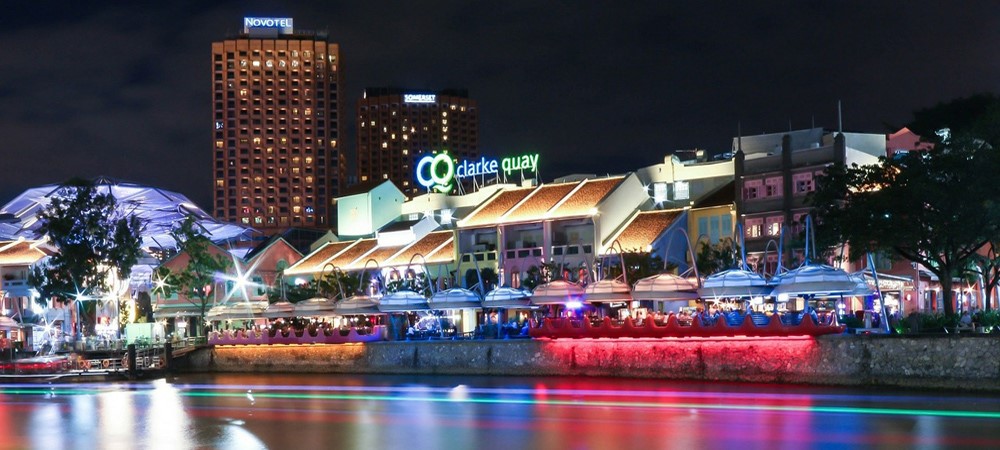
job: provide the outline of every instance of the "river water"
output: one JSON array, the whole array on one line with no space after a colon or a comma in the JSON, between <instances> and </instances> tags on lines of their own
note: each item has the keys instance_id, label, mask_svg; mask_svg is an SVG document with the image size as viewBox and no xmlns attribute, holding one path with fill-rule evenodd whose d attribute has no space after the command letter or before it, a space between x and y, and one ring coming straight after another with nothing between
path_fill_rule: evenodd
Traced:
<instances>
[{"instance_id":1,"label":"river water","mask_svg":"<svg viewBox=\"0 0 1000 450\"><path fill-rule=\"evenodd\" d=\"M78 384L5 384L0 387L0 449L189 449L202 448L251 449L571 449L736 448L745 449L860 448L1000 448L1000 396L929 391L895 391L773 385L722 384L630 379L549 377L527 378L444 376L256 375L198 374L137 383Z\"/></svg>"}]
</instances>

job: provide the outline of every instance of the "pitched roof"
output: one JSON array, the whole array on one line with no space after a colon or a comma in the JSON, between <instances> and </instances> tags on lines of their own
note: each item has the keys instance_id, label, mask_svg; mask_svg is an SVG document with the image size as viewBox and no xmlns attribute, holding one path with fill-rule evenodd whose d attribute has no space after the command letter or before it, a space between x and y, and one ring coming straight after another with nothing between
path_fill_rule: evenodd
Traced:
<instances>
[{"instance_id":1,"label":"pitched roof","mask_svg":"<svg viewBox=\"0 0 1000 450\"><path fill-rule=\"evenodd\" d=\"M518 188L514 189L501 191L490 199L468 217L459 223L462 227L494 224L498 222L501 216L533 192L534 188Z\"/></svg>"},{"instance_id":2,"label":"pitched roof","mask_svg":"<svg viewBox=\"0 0 1000 450\"><path fill-rule=\"evenodd\" d=\"M606 178L583 180L583 185L573 192L571 196L565 200L555 209L549 212L549 217L565 217L581 215L589 215L594 208L620 183L624 180L623 176Z\"/></svg>"},{"instance_id":3,"label":"pitched roof","mask_svg":"<svg viewBox=\"0 0 1000 450\"><path fill-rule=\"evenodd\" d=\"M636 251L643 252L649 251L650 247L679 216L683 213L683 209L668 210L643 212L636 214L615 238L621 246L622 250L626 252Z\"/></svg>"},{"instance_id":4,"label":"pitched roof","mask_svg":"<svg viewBox=\"0 0 1000 450\"><path fill-rule=\"evenodd\" d=\"M356 243L339 254L328 262L341 269L346 269L356 260L360 258L376 247L377 243L377 239L362 239L354 242Z\"/></svg>"},{"instance_id":5,"label":"pitched roof","mask_svg":"<svg viewBox=\"0 0 1000 450\"><path fill-rule=\"evenodd\" d=\"M340 267L345 270L351 270L362 269L367 261L371 259L375 260L381 268L383 266L383 262L398 253L406 247L406 245L396 245L394 246L385 246L377 247L369 253L364 255L364 258L359 258L348 265L341 265Z\"/></svg>"},{"instance_id":6,"label":"pitched roof","mask_svg":"<svg viewBox=\"0 0 1000 450\"><path fill-rule=\"evenodd\" d=\"M731 180L696 201L694 205L695 208L699 208L734 204L736 196L735 195L735 180Z\"/></svg>"},{"instance_id":7,"label":"pitched roof","mask_svg":"<svg viewBox=\"0 0 1000 450\"><path fill-rule=\"evenodd\" d=\"M502 216L502 221L520 221L542 219L548 211L568 194L574 190L580 183L576 182L566 183L544 185L539 187L533 191L529 197Z\"/></svg>"},{"instance_id":8,"label":"pitched roof","mask_svg":"<svg viewBox=\"0 0 1000 450\"><path fill-rule=\"evenodd\" d=\"M327 262L358 241L341 241L339 242L329 242L316 250L285 270L285 274L297 274L316 273L321 272Z\"/></svg>"},{"instance_id":9,"label":"pitched roof","mask_svg":"<svg viewBox=\"0 0 1000 450\"><path fill-rule=\"evenodd\" d=\"M0 242L0 265L29 265L34 263L46 256L49 256L54 253L46 247L37 245L39 241L26 241L6 241Z\"/></svg>"},{"instance_id":10,"label":"pitched roof","mask_svg":"<svg viewBox=\"0 0 1000 450\"><path fill-rule=\"evenodd\" d=\"M380 263L384 267L407 265L414 256L414 255L419 254L423 256L425 261L429 263L448 262L454 259L453 245L450 250L441 246L447 247L454 242L454 233L451 231L436 231L428 234L391 259Z\"/></svg>"}]
</instances>

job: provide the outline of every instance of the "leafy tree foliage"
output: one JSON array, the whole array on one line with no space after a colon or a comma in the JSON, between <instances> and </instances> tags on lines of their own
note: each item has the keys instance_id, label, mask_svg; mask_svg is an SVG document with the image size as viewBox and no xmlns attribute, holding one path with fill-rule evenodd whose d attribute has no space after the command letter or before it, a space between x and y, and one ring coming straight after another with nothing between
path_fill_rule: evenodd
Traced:
<instances>
[{"instance_id":1,"label":"leafy tree foliage","mask_svg":"<svg viewBox=\"0 0 1000 450\"><path fill-rule=\"evenodd\" d=\"M194 217L190 216L170 233L178 244L178 252L185 254L189 259L187 265L181 269L175 270L162 266L157 269L156 275L164 283L157 289L162 289L164 295L169 296L177 293L199 309L201 322L204 323L205 315L213 303L212 292L218 274L226 273L232 265L229 255L214 254L209 250L212 245L211 241L197 229ZM200 332L200 327L196 327L196 333Z\"/></svg>"},{"instance_id":2,"label":"leafy tree foliage","mask_svg":"<svg viewBox=\"0 0 1000 450\"><path fill-rule=\"evenodd\" d=\"M141 253L140 238L144 225L138 217L119 210L114 196L109 193L101 194L91 180L74 179L67 182L55 192L50 203L38 216L42 224L38 232L47 236L59 251L43 266L36 266L29 276L29 283L41 293L39 300L43 305L50 299L63 303L72 301L83 295L91 298L103 296L108 290L109 275L113 273L121 280L128 279ZM88 317L87 331L92 331L92 317Z\"/></svg>"},{"instance_id":3,"label":"leafy tree foliage","mask_svg":"<svg viewBox=\"0 0 1000 450\"><path fill-rule=\"evenodd\" d=\"M725 238L714 244L710 244L704 241L699 241L699 245L698 250L695 256L696 260L696 266L700 275L704 277L718 272L737 267L740 261L739 257L740 249L739 245L734 243L733 238Z\"/></svg>"},{"instance_id":4,"label":"leafy tree foliage","mask_svg":"<svg viewBox=\"0 0 1000 450\"><path fill-rule=\"evenodd\" d=\"M901 157L890 159L882 158L878 164L865 166L833 166L821 178L809 201L817 210L817 240L820 248L841 242L849 242L851 260L859 258L867 252L887 250L904 259L922 264L939 278L944 298L951 299L953 278L962 275L976 252L997 235L1000 222L1000 191L987 182L1000 168L1000 141L988 142L970 134L959 134L937 144L934 149L926 152L911 152ZM945 300L945 314L954 315L954 304Z\"/></svg>"}]
</instances>

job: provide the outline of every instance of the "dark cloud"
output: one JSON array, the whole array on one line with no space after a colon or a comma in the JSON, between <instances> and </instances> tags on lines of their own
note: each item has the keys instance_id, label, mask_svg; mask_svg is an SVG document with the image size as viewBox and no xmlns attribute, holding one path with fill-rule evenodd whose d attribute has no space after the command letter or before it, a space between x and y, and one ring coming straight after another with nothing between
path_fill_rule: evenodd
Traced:
<instances>
[{"instance_id":1,"label":"dark cloud","mask_svg":"<svg viewBox=\"0 0 1000 450\"><path fill-rule=\"evenodd\" d=\"M543 153L542 175L547 178L570 172L618 172L659 161L672 150L698 147L717 153L726 150L739 122L747 135L817 125L836 127L837 101L842 101L846 129L877 132L910 121L912 111L940 101L999 88L1000 68L995 42L1000 42L1000 6L994 2L887 1L883 2L628 2L614 7L610 2L466 1L392 2L185 2L158 3L14 2L0 18L0 132L6 174L0 181L0 196L7 200L27 187L77 176L106 175L180 191L206 207L210 198L210 43L240 30L243 15L295 17L296 28L325 30L342 48L348 112L364 87L388 85L421 88L467 87L480 106L481 146L485 152L498 153L531 150ZM347 151L353 154L352 121L348 121Z\"/></svg>"}]
</instances>

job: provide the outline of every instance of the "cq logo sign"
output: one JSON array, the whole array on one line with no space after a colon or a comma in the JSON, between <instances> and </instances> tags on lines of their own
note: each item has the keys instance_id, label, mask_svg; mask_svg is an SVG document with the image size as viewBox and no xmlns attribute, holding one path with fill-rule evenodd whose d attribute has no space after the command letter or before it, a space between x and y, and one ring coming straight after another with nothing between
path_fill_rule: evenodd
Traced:
<instances>
[{"instance_id":1,"label":"cq logo sign","mask_svg":"<svg viewBox=\"0 0 1000 450\"><path fill-rule=\"evenodd\" d=\"M427 155L420 159L416 168L416 175L418 183L426 189L444 193L450 192L453 188L453 183L455 172L455 167L453 162L447 153L442 153L437 155Z\"/></svg>"}]
</instances>

